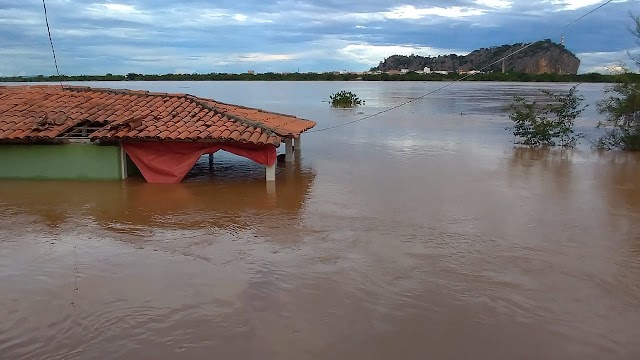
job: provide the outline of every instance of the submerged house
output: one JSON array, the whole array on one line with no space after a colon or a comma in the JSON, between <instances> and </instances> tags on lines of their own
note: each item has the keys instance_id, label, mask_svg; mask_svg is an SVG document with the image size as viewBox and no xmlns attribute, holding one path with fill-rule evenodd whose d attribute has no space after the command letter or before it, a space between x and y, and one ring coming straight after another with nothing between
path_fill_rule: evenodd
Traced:
<instances>
[{"instance_id":1,"label":"submerged house","mask_svg":"<svg viewBox=\"0 0 640 360\"><path fill-rule=\"evenodd\" d=\"M223 150L245 157L265 166L266 180L275 181L276 149L284 141L288 161L293 159L293 141L297 151L300 147L300 137L303 132L315 126L315 122L291 116L223 103L186 94L171 94L142 91L63 86L0 86L0 178L27 179L125 179L132 170L139 170L147 182L168 183L180 182L201 156Z\"/></svg>"}]
</instances>

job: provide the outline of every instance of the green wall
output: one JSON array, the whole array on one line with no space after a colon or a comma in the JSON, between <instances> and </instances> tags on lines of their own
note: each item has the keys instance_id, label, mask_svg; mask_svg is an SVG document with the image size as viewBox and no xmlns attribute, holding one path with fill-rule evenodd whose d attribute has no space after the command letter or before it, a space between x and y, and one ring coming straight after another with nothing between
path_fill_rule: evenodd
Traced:
<instances>
[{"instance_id":1,"label":"green wall","mask_svg":"<svg viewBox=\"0 0 640 360\"><path fill-rule=\"evenodd\" d=\"M62 144L40 145L12 145L0 144L0 178L11 179L62 179L113 180L121 178L121 165L120 148L116 146L101 146L94 144Z\"/></svg>"}]
</instances>

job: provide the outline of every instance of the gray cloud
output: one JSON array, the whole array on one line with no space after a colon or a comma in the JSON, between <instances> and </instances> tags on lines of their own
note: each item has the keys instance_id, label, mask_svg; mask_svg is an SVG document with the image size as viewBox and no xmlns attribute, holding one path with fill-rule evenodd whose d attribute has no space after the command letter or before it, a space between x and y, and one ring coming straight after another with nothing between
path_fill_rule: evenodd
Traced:
<instances>
[{"instance_id":1,"label":"gray cloud","mask_svg":"<svg viewBox=\"0 0 640 360\"><path fill-rule=\"evenodd\" d=\"M381 58L403 49L426 55L447 51L466 52L481 47L549 38L558 41L561 32L565 35L567 48L579 54L616 54L636 46L627 31L627 13L638 1L613 2L583 20L561 31L562 26L595 6L596 1L558 0L534 1L512 0L424 0L420 1L378 0L365 1L349 0L217 1L194 0L180 1L154 0L47 0L53 37L59 57L61 70L65 74L141 72L145 73L246 71L249 67L258 71L302 69L306 71L342 69L361 70L377 63ZM4 75L53 74L53 67L40 1L0 1L0 73ZM595 68L607 62L603 55L588 57L589 68Z\"/></svg>"}]
</instances>

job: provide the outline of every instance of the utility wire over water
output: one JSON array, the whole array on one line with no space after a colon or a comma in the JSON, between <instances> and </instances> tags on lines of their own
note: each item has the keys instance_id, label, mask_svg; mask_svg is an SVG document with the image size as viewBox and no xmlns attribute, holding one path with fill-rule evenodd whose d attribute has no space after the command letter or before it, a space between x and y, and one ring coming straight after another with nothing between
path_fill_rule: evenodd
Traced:
<instances>
[{"instance_id":1,"label":"utility wire over water","mask_svg":"<svg viewBox=\"0 0 640 360\"><path fill-rule=\"evenodd\" d=\"M326 131L363 121L388 112L407 105L415 101L419 100L453 85L457 82L462 81L476 74L468 74L464 76L438 88L422 95L386 109L349 122L319 129L309 131L306 133L314 133ZM51 34L48 18L45 0L42 0L46 25L54 62L56 72L60 81L60 85L63 86L60 74L55 50ZM521 48L479 69L480 72L494 65L503 61L535 44L535 42L530 42ZM613 1L614 0L608 0L586 13L564 25L561 29L562 30L591 14Z\"/></svg>"},{"instance_id":2,"label":"utility wire over water","mask_svg":"<svg viewBox=\"0 0 640 360\"><path fill-rule=\"evenodd\" d=\"M404 102L386 109L363 117L355 120L340 124L319 129L307 131L307 133L316 133L330 130L366 120L391 111L404 106L438 92L470 77L476 74L471 73L464 76L438 88L415 98L410 99ZM528 48L537 42L530 42L521 48L512 52L501 58L477 70L481 72L494 65L501 62L514 55ZM608 0L586 13L564 25L561 29L564 29L570 25L582 19L608 4L614 0Z\"/></svg>"},{"instance_id":3,"label":"utility wire over water","mask_svg":"<svg viewBox=\"0 0 640 360\"><path fill-rule=\"evenodd\" d=\"M45 0L42 0L43 4L44 14L47 31L53 57L55 68L60 84L61 87L64 87L62 83L57 60L56 54L52 38L49 23L47 11Z\"/></svg>"}]
</instances>

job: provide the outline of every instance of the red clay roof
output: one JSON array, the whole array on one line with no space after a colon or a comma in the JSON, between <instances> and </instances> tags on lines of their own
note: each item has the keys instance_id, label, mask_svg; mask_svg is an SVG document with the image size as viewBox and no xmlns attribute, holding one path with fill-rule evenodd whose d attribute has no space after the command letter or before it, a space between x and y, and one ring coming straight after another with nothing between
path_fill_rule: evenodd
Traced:
<instances>
[{"instance_id":1,"label":"red clay roof","mask_svg":"<svg viewBox=\"0 0 640 360\"><path fill-rule=\"evenodd\" d=\"M90 135L90 139L129 140L172 140L201 141L205 140L226 141L257 144L279 144L282 137L297 137L303 132L315 126L315 122L291 116L228 104L184 94L153 93L142 91L77 87L41 86L0 86L0 140L39 140L54 139L80 123L90 122L94 126L104 126Z\"/></svg>"}]
</instances>

